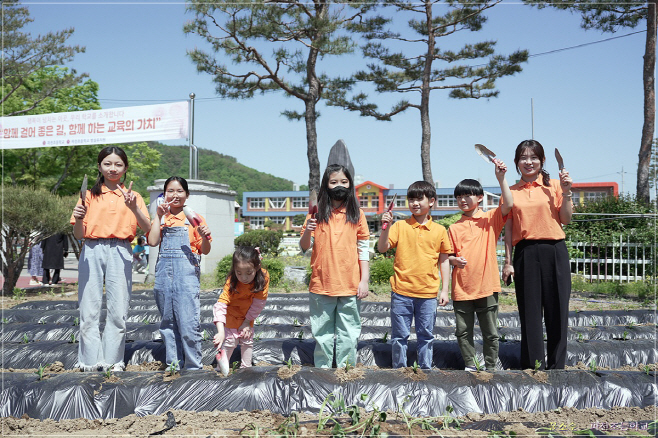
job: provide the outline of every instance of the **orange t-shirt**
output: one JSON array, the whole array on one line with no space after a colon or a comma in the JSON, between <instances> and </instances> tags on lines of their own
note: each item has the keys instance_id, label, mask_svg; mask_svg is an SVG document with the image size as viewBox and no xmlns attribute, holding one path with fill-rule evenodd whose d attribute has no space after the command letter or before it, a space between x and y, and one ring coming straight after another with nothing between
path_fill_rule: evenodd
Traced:
<instances>
[{"instance_id":1,"label":"orange t-shirt","mask_svg":"<svg viewBox=\"0 0 658 438\"><path fill-rule=\"evenodd\" d=\"M520 240L560 240L566 238L559 216L559 211L563 203L562 191L559 180L551 179L549 187L539 183L540 177L531 183L527 183L522 180L510 187L514 202L511 213L513 231L512 236L512 245L516 245Z\"/></svg>"},{"instance_id":2,"label":"orange t-shirt","mask_svg":"<svg viewBox=\"0 0 658 438\"><path fill-rule=\"evenodd\" d=\"M419 224L413 216L407 220L394 222L389 232L388 241L391 248L397 248L395 256L394 273L390 280L392 290L401 295L416 298L436 298L441 284L441 280L438 263L440 253L449 254L453 252L445 227L435 222L431 218L424 224Z\"/></svg>"},{"instance_id":3,"label":"orange t-shirt","mask_svg":"<svg viewBox=\"0 0 658 438\"><path fill-rule=\"evenodd\" d=\"M100 196L92 196L91 191L87 190L85 201L87 208L87 212L83 221L85 228L84 239L114 238L133 240L136 234L137 226L137 220L134 213L125 205L124 197L122 193L118 188L112 191L103 184L101 188L102 192ZM136 192L133 192L136 197L137 206L148 219L149 214L145 204L140 194ZM76 220L71 214L70 223L74 225ZM77 205L81 205L81 200L78 199ZM125 191L125 186L121 186Z\"/></svg>"},{"instance_id":4,"label":"orange t-shirt","mask_svg":"<svg viewBox=\"0 0 658 438\"><path fill-rule=\"evenodd\" d=\"M177 214L168 214L163 217L163 222L161 225L161 229L165 227L187 227L190 244L192 251L196 254L200 254L203 237L198 232L196 228L190 224L186 224L186 218L185 213L182 211ZM201 221L201 225L207 225L204 217L200 215ZM213 241L210 236L210 241Z\"/></svg>"},{"instance_id":5,"label":"orange t-shirt","mask_svg":"<svg viewBox=\"0 0 658 438\"><path fill-rule=\"evenodd\" d=\"M311 260L312 272L309 287L311 293L336 297L356 295L360 278L360 267L359 262L357 240L369 240L369 230L364 213L360 209L360 216L357 224L346 222L345 207L333 210L331 215L326 223L318 223L317 228L311 233L314 240ZM303 234L306 227L305 221L301 233ZM311 216L307 215L306 222Z\"/></svg>"},{"instance_id":6,"label":"orange t-shirt","mask_svg":"<svg viewBox=\"0 0 658 438\"><path fill-rule=\"evenodd\" d=\"M229 293L230 283L230 277L225 284L223 290L218 299L218 302L226 303L227 307L226 321L225 328L238 329L245 319L254 299L266 300L268 295L269 283L270 278L268 271L261 267L261 270L265 276L265 285L263 291L256 293L252 292L253 284L245 284L238 281L235 293ZM252 320L251 327L254 325Z\"/></svg>"},{"instance_id":7,"label":"orange t-shirt","mask_svg":"<svg viewBox=\"0 0 658 438\"><path fill-rule=\"evenodd\" d=\"M502 216L500 206L498 208L484 212L480 210L471 217L462 214L462 218L448 228L448 232L451 240L455 256L466 258L467 264L464 268L453 267L452 274L452 301L459 301L473 300L489 296L496 292L501 292L499 271L496 254L497 241L507 218Z\"/></svg>"}]
</instances>

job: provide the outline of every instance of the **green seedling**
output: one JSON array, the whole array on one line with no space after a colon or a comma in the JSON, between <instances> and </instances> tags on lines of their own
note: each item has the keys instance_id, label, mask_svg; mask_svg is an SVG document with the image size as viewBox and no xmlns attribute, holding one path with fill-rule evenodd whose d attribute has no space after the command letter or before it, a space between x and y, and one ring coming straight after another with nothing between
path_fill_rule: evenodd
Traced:
<instances>
[{"instance_id":1,"label":"green seedling","mask_svg":"<svg viewBox=\"0 0 658 438\"><path fill-rule=\"evenodd\" d=\"M255 341L259 341L261 338L260 334L258 334L254 336L253 340Z\"/></svg>"},{"instance_id":2,"label":"green seedling","mask_svg":"<svg viewBox=\"0 0 658 438\"><path fill-rule=\"evenodd\" d=\"M261 318L257 317L254 322L254 324L259 326L260 324L261 326Z\"/></svg>"},{"instance_id":3,"label":"green seedling","mask_svg":"<svg viewBox=\"0 0 658 438\"><path fill-rule=\"evenodd\" d=\"M387 332L389 331L385 332L384 336L382 337L381 342L386 343L388 339L389 333Z\"/></svg>"},{"instance_id":4,"label":"green seedling","mask_svg":"<svg viewBox=\"0 0 658 438\"><path fill-rule=\"evenodd\" d=\"M8 318L4 317L6 318L2 318L1 322L4 324L10 323L9 322Z\"/></svg>"},{"instance_id":5,"label":"green seedling","mask_svg":"<svg viewBox=\"0 0 658 438\"><path fill-rule=\"evenodd\" d=\"M142 322L145 325L151 324L150 323L149 321L148 318L144 318Z\"/></svg>"},{"instance_id":6,"label":"green seedling","mask_svg":"<svg viewBox=\"0 0 658 438\"><path fill-rule=\"evenodd\" d=\"M596 361L597 360L593 359L589 362L589 370L592 372L596 372L597 370L597 366Z\"/></svg>"},{"instance_id":7,"label":"green seedling","mask_svg":"<svg viewBox=\"0 0 658 438\"><path fill-rule=\"evenodd\" d=\"M584 340L584 338L581 332L580 334L579 332L577 341L582 343Z\"/></svg>"},{"instance_id":8,"label":"green seedling","mask_svg":"<svg viewBox=\"0 0 658 438\"><path fill-rule=\"evenodd\" d=\"M650 373L651 369L649 365L644 365L644 371L648 376Z\"/></svg>"},{"instance_id":9,"label":"green seedling","mask_svg":"<svg viewBox=\"0 0 658 438\"><path fill-rule=\"evenodd\" d=\"M304 331L302 330L301 329L297 335L297 339L298 339L302 340L304 337Z\"/></svg>"},{"instance_id":10,"label":"green seedling","mask_svg":"<svg viewBox=\"0 0 658 438\"><path fill-rule=\"evenodd\" d=\"M534 371L537 372L541 368L542 364L542 362L538 360L535 360L535 364Z\"/></svg>"},{"instance_id":11,"label":"green seedling","mask_svg":"<svg viewBox=\"0 0 658 438\"><path fill-rule=\"evenodd\" d=\"M299 326L301 325L298 319L296 318L294 318L293 323L294 326Z\"/></svg>"},{"instance_id":12,"label":"green seedling","mask_svg":"<svg viewBox=\"0 0 658 438\"><path fill-rule=\"evenodd\" d=\"M629 333L628 331L624 331L622 335L622 340L627 340Z\"/></svg>"},{"instance_id":13,"label":"green seedling","mask_svg":"<svg viewBox=\"0 0 658 438\"><path fill-rule=\"evenodd\" d=\"M482 371L483 367L483 365L478 359L476 355L473 359L474 359L474 365L477 371Z\"/></svg>"},{"instance_id":14,"label":"green seedling","mask_svg":"<svg viewBox=\"0 0 658 438\"><path fill-rule=\"evenodd\" d=\"M112 371L111 367L110 367L103 373L106 379L110 379L112 376Z\"/></svg>"},{"instance_id":15,"label":"green seedling","mask_svg":"<svg viewBox=\"0 0 658 438\"><path fill-rule=\"evenodd\" d=\"M75 317L73 322L73 326L79 326L80 322L78 317Z\"/></svg>"},{"instance_id":16,"label":"green seedling","mask_svg":"<svg viewBox=\"0 0 658 438\"><path fill-rule=\"evenodd\" d=\"M203 329L205 330L202 333L202 341L206 341L210 339L210 335L207 330Z\"/></svg>"},{"instance_id":17,"label":"green seedling","mask_svg":"<svg viewBox=\"0 0 658 438\"><path fill-rule=\"evenodd\" d=\"M22 343L26 344L29 343L29 338L27 334L24 334L22 339Z\"/></svg>"},{"instance_id":18,"label":"green seedling","mask_svg":"<svg viewBox=\"0 0 658 438\"><path fill-rule=\"evenodd\" d=\"M73 332L70 336L69 344L70 343L76 343L78 342L76 337L74 333Z\"/></svg>"},{"instance_id":19,"label":"green seedling","mask_svg":"<svg viewBox=\"0 0 658 438\"><path fill-rule=\"evenodd\" d=\"M505 342L507 341L506 336L505 334L501 334L499 340L501 342Z\"/></svg>"},{"instance_id":20,"label":"green seedling","mask_svg":"<svg viewBox=\"0 0 658 438\"><path fill-rule=\"evenodd\" d=\"M40 381L43 380L44 375L44 371L50 366L50 364L42 365L40 364L37 370L38 371L33 372L38 376L38 380Z\"/></svg>"},{"instance_id":21,"label":"green seedling","mask_svg":"<svg viewBox=\"0 0 658 438\"><path fill-rule=\"evenodd\" d=\"M231 373L235 373L240 367L240 362L238 361L234 361L232 364L231 369Z\"/></svg>"},{"instance_id":22,"label":"green seedling","mask_svg":"<svg viewBox=\"0 0 658 438\"><path fill-rule=\"evenodd\" d=\"M413 366L412 364L412 369L415 374L419 373L418 372L419 367L417 362L415 360Z\"/></svg>"},{"instance_id":23,"label":"green seedling","mask_svg":"<svg viewBox=\"0 0 658 438\"><path fill-rule=\"evenodd\" d=\"M629 329L633 329L636 325L636 323L632 321L631 321L625 326Z\"/></svg>"},{"instance_id":24,"label":"green seedling","mask_svg":"<svg viewBox=\"0 0 658 438\"><path fill-rule=\"evenodd\" d=\"M40 319L38 322L38 324L43 325L47 324L45 323L47 322L43 319Z\"/></svg>"},{"instance_id":25,"label":"green seedling","mask_svg":"<svg viewBox=\"0 0 658 438\"><path fill-rule=\"evenodd\" d=\"M14 288L12 294L12 298L15 300L19 300L25 298L26 294L26 291L23 289L18 288Z\"/></svg>"},{"instance_id":26,"label":"green seedling","mask_svg":"<svg viewBox=\"0 0 658 438\"><path fill-rule=\"evenodd\" d=\"M594 318L592 318L592 321L591 326L595 328L596 328L598 324L597 325L597 320Z\"/></svg>"},{"instance_id":27,"label":"green seedling","mask_svg":"<svg viewBox=\"0 0 658 438\"><path fill-rule=\"evenodd\" d=\"M352 368L349 362L350 361L346 361L345 366L345 372L347 373Z\"/></svg>"},{"instance_id":28,"label":"green seedling","mask_svg":"<svg viewBox=\"0 0 658 438\"><path fill-rule=\"evenodd\" d=\"M167 370L170 376L172 376L179 372L179 360L173 360L169 366L168 366Z\"/></svg>"},{"instance_id":29,"label":"green seedling","mask_svg":"<svg viewBox=\"0 0 658 438\"><path fill-rule=\"evenodd\" d=\"M288 360L288 361L285 362L287 367L289 368L287 369L292 369L293 365L292 357L291 356Z\"/></svg>"}]
</instances>

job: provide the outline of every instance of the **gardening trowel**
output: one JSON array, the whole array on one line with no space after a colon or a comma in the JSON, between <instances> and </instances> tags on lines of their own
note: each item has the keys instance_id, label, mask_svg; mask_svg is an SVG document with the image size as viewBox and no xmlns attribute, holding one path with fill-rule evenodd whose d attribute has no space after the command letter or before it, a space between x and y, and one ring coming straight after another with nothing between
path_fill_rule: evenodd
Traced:
<instances>
[{"instance_id":1,"label":"gardening trowel","mask_svg":"<svg viewBox=\"0 0 658 438\"><path fill-rule=\"evenodd\" d=\"M309 199L309 203L308 205L309 209L308 211L311 216L311 218L315 218L316 213L317 215L318 209L317 194L315 190L310 191Z\"/></svg>"},{"instance_id":2,"label":"gardening trowel","mask_svg":"<svg viewBox=\"0 0 658 438\"><path fill-rule=\"evenodd\" d=\"M560 153L556 147L555 149L555 155L558 165L560 173L561 173L564 168L564 164L563 159Z\"/></svg>"},{"instance_id":3,"label":"gardening trowel","mask_svg":"<svg viewBox=\"0 0 658 438\"><path fill-rule=\"evenodd\" d=\"M394 206L396 200L397 194L394 194L394 196L392 200L387 209L387 212L391 212ZM389 223L387 222L382 225L382 230L386 230L388 226Z\"/></svg>"},{"instance_id":4,"label":"gardening trowel","mask_svg":"<svg viewBox=\"0 0 658 438\"><path fill-rule=\"evenodd\" d=\"M195 228L202 224L202 222L201 218L194 210L187 206L183 206L183 211L187 219ZM204 238L208 239L209 235Z\"/></svg>"},{"instance_id":5,"label":"gardening trowel","mask_svg":"<svg viewBox=\"0 0 658 438\"><path fill-rule=\"evenodd\" d=\"M220 372L223 376L228 376L230 368L229 363L229 359L227 356L226 351L222 348L220 348L216 355L217 364L215 370Z\"/></svg>"},{"instance_id":6,"label":"gardening trowel","mask_svg":"<svg viewBox=\"0 0 658 438\"><path fill-rule=\"evenodd\" d=\"M495 163L496 158L496 154L494 153L483 145L481 144L475 144L475 149L478 154L479 155L486 161L491 163Z\"/></svg>"},{"instance_id":7,"label":"gardening trowel","mask_svg":"<svg viewBox=\"0 0 658 438\"><path fill-rule=\"evenodd\" d=\"M87 185L88 179L87 181L87 176L85 173L83 180L80 191L81 205L85 207L85 202L87 189Z\"/></svg>"}]
</instances>

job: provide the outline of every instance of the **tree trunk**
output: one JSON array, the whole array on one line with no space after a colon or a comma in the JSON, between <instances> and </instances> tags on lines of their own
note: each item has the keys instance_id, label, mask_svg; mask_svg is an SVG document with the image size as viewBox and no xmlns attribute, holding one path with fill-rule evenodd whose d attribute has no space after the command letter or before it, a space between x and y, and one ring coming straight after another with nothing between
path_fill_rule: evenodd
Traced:
<instances>
[{"instance_id":1,"label":"tree trunk","mask_svg":"<svg viewBox=\"0 0 658 438\"><path fill-rule=\"evenodd\" d=\"M11 241L13 236L9 236L8 241L3 242L4 246L1 250L5 253L3 255L6 261L3 265L2 269L4 278L4 283L2 289L3 296L11 296L19 278L24 265L25 258L29 249L29 242L27 238L23 238L23 243L21 247L21 251L16 255L13 251L14 248Z\"/></svg>"},{"instance_id":2,"label":"tree trunk","mask_svg":"<svg viewBox=\"0 0 658 438\"><path fill-rule=\"evenodd\" d=\"M431 144L431 130L429 113L430 89L430 81L432 65L435 47L434 33L432 28L433 24L432 13L432 2L427 2L425 8L428 31L427 52L422 80L421 97L420 109L421 117L421 163L423 180L434 185L431 166L430 150Z\"/></svg>"},{"instance_id":3,"label":"tree trunk","mask_svg":"<svg viewBox=\"0 0 658 438\"><path fill-rule=\"evenodd\" d=\"M307 143L307 153L309 168L309 182L308 180L309 191L314 190L318 193L320 185L320 167L317 148L317 140L316 121L317 117L316 112L316 100L312 98L305 101L305 116Z\"/></svg>"},{"instance_id":4,"label":"tree trunk","mask_svg":"<svg viewBox=\"0 0 658 438\"><path fill-rule=\"evenodd\" d=\"M305 119L307 139L307 154L309 166L309 192L314 190L318 193L320 186L320 168L317 147L317 137L316 122L317 118L316 105L320 97L320 84L316 72L318 49L312 44L307 60L307 72L308 91L305 101ZM326 16L328 9L328 3L321 1L315 0L315 4L316 18L320 20ZM313 43L323 37L322 31L316 31L315 35L310 39Z\"/></svg>"},{"instance_id":5,"label":"tree trunk","mask_svg":"<svg viewBox=\"0 0 658 438\"><path fill-rule=\"evenodd\" d=\"M654 72L656 61L657 18L656 9L658 6L657 0L649 0L647 7L647 29L646 44L644 58L643 76L644 94L644 118L638 164L636 194L639 200L647 204L650 204L649 172L651 157L651 147L653 140L655 125L655 79Z\"/></svg>"}]
</instances>

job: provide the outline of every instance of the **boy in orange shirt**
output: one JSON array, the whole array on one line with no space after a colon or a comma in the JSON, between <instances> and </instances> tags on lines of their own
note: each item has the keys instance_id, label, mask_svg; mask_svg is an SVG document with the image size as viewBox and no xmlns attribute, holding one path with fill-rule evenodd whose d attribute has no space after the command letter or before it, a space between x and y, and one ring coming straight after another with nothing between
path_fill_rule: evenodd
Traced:
<instances>
[{"instance_id":1,"label":"boy in orange shirt","mask_svg":"<svg viewBox=\"0 0 658 438\"><path fill-rule=\"evenodd\" d=\"M473 336L475 314L477 314L483 340L483 351L486 369L495 371L499 348L497 327L498 305L498 294L501 290L499 273L496 255L497 240L505 224L506 218L513 205L513 198L505 179L506 166L501 160L495 160L495 173L502 192L503 204L492 210L484 212L478 207L484 196L483 188L478 181L470 179L462 180L455 188L454 195L460 209L463 213L461 219L449 227L448 231L454 253L449 259L451 264L457 268L452 271L452 292L453 306L456 318L456 336L465 364L467 371L475 371L475 352Z\"/></svg>"},{"instance_id":2,"label":"boy in orange shirt","mask_svg":"<svg viewBox=\"0 0 658 438\"><path fill-rule=\"evenodd\" d=\"M444 306L449 302L448 281L450 270L448 258L452 251L446 229L440 224L433 222L430 212L436 198L435 186L424 181L417 181L408 188L407 197L412 217L403 221L399 221L382 231L378 243L378 250L382 253L397 247L394 266L394 274L391 278L391 317L392 367L398 368L407 366L407 343L413 319L417 337L417 364L424 369L431 369L433 354L432 342L434 338L433 331L436 315L438 289L441 288L438 305ZM393 215L387 211L382 217L382 222L390 223Z\"/></svg>"}]
</instances>

